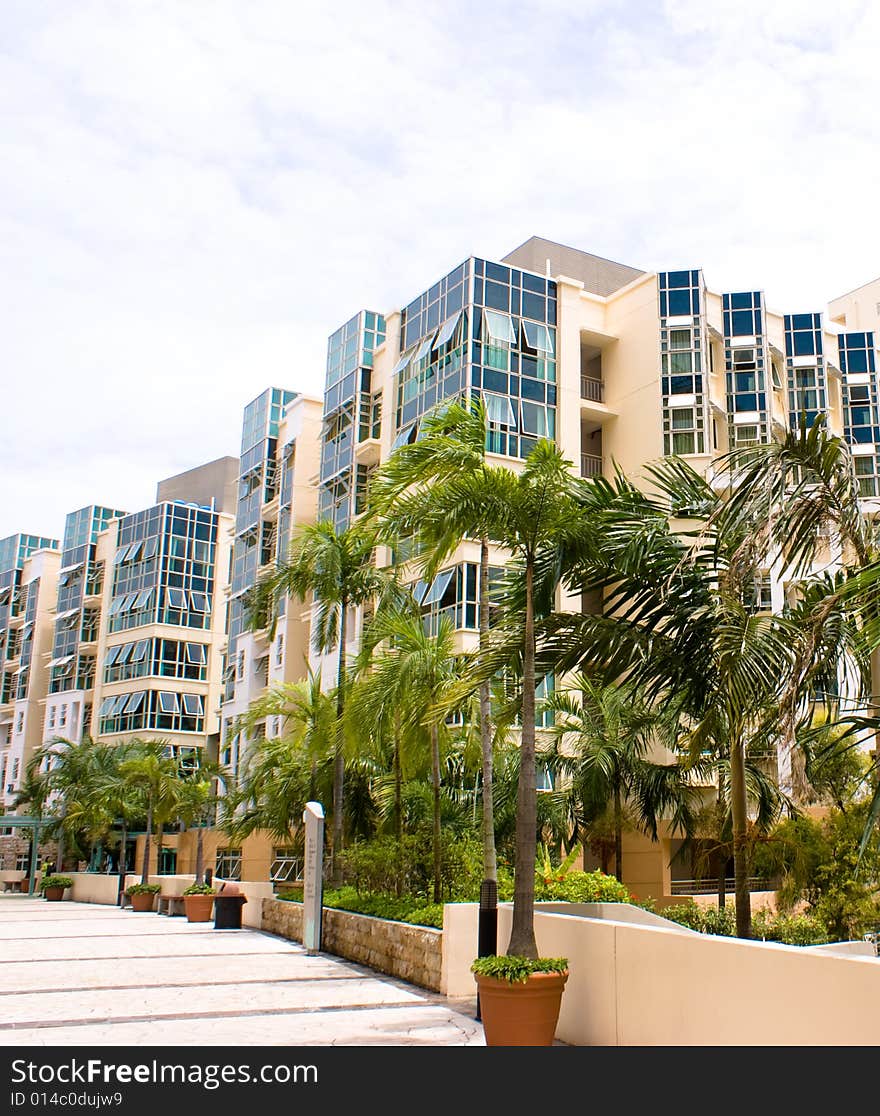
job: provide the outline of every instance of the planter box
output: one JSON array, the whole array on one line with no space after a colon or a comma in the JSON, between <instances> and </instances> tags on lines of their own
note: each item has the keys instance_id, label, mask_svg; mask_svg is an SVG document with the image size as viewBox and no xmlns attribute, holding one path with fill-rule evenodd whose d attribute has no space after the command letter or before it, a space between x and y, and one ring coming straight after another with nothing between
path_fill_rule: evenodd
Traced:
<instances>
[{"instance_id":1,"label":"planter box","mask_svg":"<svg viewBox=\"0 0 880 1116\"><path fill-rule=\"evenodd\" d=\"M156 900L156 893L138 893L129 897L133 912L149 912L153 911Z\"/></svg>"},{"instance_id":2,"label":"planter box","mask_svg":"<svg viewBox=\"0 0 880 1116\"><path fill-rule=\"evenodd\" d=\"M188 922L207 922L211 921L214 896L210 894L194 894L182 897L186 916Z\"/></svg>"},{"instance_id":3,"label":"planter box","mask_svg":"<svg viewBox=\"0 0 880 1116\"><path fill-rule=\"evenodd\" d=\"M442 946L443 934L441 930L388 920L324 907L323 912L323 930L322 951L366 965L373 969L434 991L439 991L441 986ZM296 941L302 941L302 904L287 901L264 899L262 930Z\"/></svg>"}]
</instances>

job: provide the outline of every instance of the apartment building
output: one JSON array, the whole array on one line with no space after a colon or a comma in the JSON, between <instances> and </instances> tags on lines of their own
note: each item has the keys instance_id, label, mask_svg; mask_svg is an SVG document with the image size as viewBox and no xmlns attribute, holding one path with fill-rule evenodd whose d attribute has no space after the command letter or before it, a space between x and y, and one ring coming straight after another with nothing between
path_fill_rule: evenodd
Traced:
<instances>
[{"instance_id":1,"label":"apartment building","mask_svg":"<svg viewBox=\"0 0 880 1116\"><path fill-rule=\"evenodd\" d=\"M306 673L308 662L308 618L299 602L282 602L282 612L271 640L266 630L251 631L246 612L246 594L289 548L293 534L301 524L315 522L317 511L321 418L321 401L290 390L275 387L267 389L244 408L240 465L238 472L231 581L229 587L227 639L223 668L221 760L232 772L237 772L248 743L238 730L237 719L271 683L300 680ZM279 727L271 723L268 727L270 736Z\"/></svg>"},{"instance_id":2,"label":"apartment building","mask_svg":"<svg viewBox=\"0 0 880 1116\"><path fill-rule=\"evenodd\" d=\"M111 521L125 515L124 511L96 505L91 505L68 514L66 518L54 611L54 629L48 671L48 691L44 700L42 742L46 744L59 737L77 742L92 731L92 713L96 676L96 658L102 619L103 589L108 556L106 552L107 530Z\"/></svg>"},{"instance_id":3,"label":"apartment building","mask_svg":"<svg viewBox=\"0 0 880 1116\"><path fill-rule=\"evenodd\" d=\"M22 784L28 761L41 742L42 710L40 702L45 697L48 674L46 662L52 647L53 616L61 554L58 540L34 535L16 534L0 541L0 778L0 813L8 810Z\"/></svg>"},{"instance_id":4,"label":"apartment building","mask_svg":"<svg viewBox=\"0 0 880 1116\"><path fill-rule=\"evenodd\" d=\"M228 509L238 467L236 458L222 458L158 483L156 505L112 520L97 542L99 553L106 555L101 598L101 621L97 632L92 735L110 741L136 736L160 738L181 754L197 748L216 755L218 740L222 649L225 641L226 604L225 593L229 577L232 517Z\"/></svg>"}]
</instances>

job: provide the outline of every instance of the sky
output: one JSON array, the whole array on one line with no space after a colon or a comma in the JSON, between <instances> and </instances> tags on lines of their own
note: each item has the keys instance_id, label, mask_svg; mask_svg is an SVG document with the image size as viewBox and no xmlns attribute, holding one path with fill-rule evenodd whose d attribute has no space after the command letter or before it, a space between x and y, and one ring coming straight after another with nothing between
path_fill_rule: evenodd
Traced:
<instances>
[{"instance_id":1,"label":"sky","mask_svg":"<svg viewBox=\"0 0 880 1116\"><path fill-rule=\"evenodd\" d=\"M830 300L880 275L879 5L853 0L666 0L548 0L306 2L295 0L0 0L0 537L21 531L61 537L65 513L94 502L133 511L153 503L157 479L238 450L243 406L270 384L321 395L328 334L361 309L398 309L470 254L498 259L534 234L645 269L700 267L714 290L763 289L771 310L821 311Z\"/></svg>"}]
</instances>

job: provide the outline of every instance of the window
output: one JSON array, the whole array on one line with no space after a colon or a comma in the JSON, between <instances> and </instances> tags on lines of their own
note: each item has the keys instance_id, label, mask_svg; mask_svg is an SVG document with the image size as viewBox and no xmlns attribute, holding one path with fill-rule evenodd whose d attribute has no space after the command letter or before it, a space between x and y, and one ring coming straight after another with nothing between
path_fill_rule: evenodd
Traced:
<instances>
[{"instance_id":1,"label":"window","mask_svg":"<svg viewBox=\"0 0 880 1116\"><path fill-rule=\"evenodd\" d=\"M772 602L771 581L769 573L757 576L753 585L747 588L743 594L743 604L746 610L752 614L772 612Z\"/></svg>"},{"instance_id":2,"label":"window","mask_svg":"<svg viewBox=\"0 0 880 1116\"><path fill-rule=\"evenodd\" d=\"M406 426L399 431L392 443L391 450L392 452L404 445L410 444L416 440L417 430L417 424L413 423Z\"/></svg>"},{"instance_id":3,"label":"window","mask_svg":"<svg viewBox=\"0 0 880 1116\"><path fill-rule=\"evenodd\" d=\"M205 645L198 643L186 643L186 658L189 663L200 665L206 664L206 650Z\"/></svg>"},{"instance_id":4,"label":"window","mask_svg":"<svg viewBox=\"0 0 880 1116\"><path fill-rule=\"evenodd\" d=\"M195 611L204 613L208 611L208 599L205 593L197 592L191 592L190 597L192 605L192 609Z\"/></svg>"},{"instance_id":5,"label":"window","mask_svg":"<svg viewBox=\"0 0 880 1116\"><path fill-rule=\"evenodd\" d=\"M516 422L511 401L508 397L486 392L482 396L489 424L495 426L501 426L509 428L516 428Z\"/></svg>"},{"instance_id":6,"label":"window","mask_svg":"<svg viewBox=\"0 0 880 1116\"><path fill-rule=\"evenodd\" d=\"M878 487L876 457L872 455L860 456L853 457L853 462L859 490L859 494L863 497L876 497L878 493Z\"/></svg>"},{"instance_id":7,"label":"window","mask_svg":"<svg viewBox=\"0 0 880 1116\"><path fill-rule=\"evenodd\" d=\"M186 595L182 589L170 587L167 590L169 606L173 609L182 610L187 610L187 604Z\"/></svg>"},{"instance_id":8,"label":"window","mask_svg":"<svg viewBox=\"0 0 880 1116\"><path fill-rule=\"evenodd\" d=\"M227 880L241 880L242 857L240 848L218 848L216 852L215 869L215 876L220 879Z\"/></svg>"},{"instance_id":9,"label":"window","mask_svg":"<svg viewBox=\"0 0 880 1116\"><path fill-rule=\"evenodd\" d=\"M200 695L188 694L182 694L182 700L183 712L186 716L195 717L199 717L203 715L203 703Z\"/></svg>"},{"instance_id":10,"label":"window","mask_svg":"<svg viewBox=\"0 0 880 1116\"><path fill-rule=\"evenodd\" d=\"M542 438L552 437L547 408L543 405L531 402L524 399L521 402L522 425L521 429L523 433Z\"/></svg>"},{"instance_id":11,"label":"window","mask_svg":"<svg viewBox=\"0 0 880 1116\"><path fill-rule=\"evenodd\" d=\"M443 345L448 343L452 338L461 317L461 312L459 311L446 321L441 328L433 345L433 350L439 350Z\"/></svg>"},{"instance_id":12,"label":"window","mask_svg":"<svg viewBox=\"0 0 880 1116\"><path fill-rule=\"evenodd\" d=\"M757 425L734 425L732 429L734 446L738 447L758 445L760 441L759 434L759 429Z\"/></svg>"},{"instance_id":13,"label":"window","mask_svg":"<svg viewBox=\"0 0 880 1116\"><path fill-rule=\"evenodd\" d=\"M158 706L160 712L168 714L174 714L178 713L179 709L178 699L176 694L172 692L160 691L158 697Z\"/></svg>"},{"instance_id":14,"label":"window","mask_svg":"<svg viewBox=\"0 0 880 1116\"><path fill-rule=\"evenodd\" d=\"M732 353L732 362L735 369L755 370L757 366L754 349L734 349Z\"/></svg>"},{"instance_id":15,"label":"window","mask_svg":"<svg viewBox=\"0 0 880 1116\"><path fill-rule=\"evenodd\" d=\"M127 713L133 713L140 709L146 694L142 691L130 694L124 710Z\"/></svg>"},{"instance_id":16,"label":"window","mask_svg":"<svg viewBox=\"0 0 880 1116\"><path fill-rule=\"evenodd\" d=\"M275 665L280 667L283 663L284 657L284 638L283 634L278 634L275 650Z\"/></svg>"},{"instance_id":17,"label":"window","mask_svg":"<svg viewBox=\"0 0 880 1116\"><path fill-rule=\"evenodd\" d=\"M273 851L273 860L270 871L270 880L274 883L289 883L297 881L302 877L303 865L303 859L301 851L291 847L275 847Z\"/></svg>"},{"instance_id":18,"label":"window","mask_svg":"<svg viewBox=\"0 0 880 1116\"><path fill-rule=\"evenodd\" d=\"M554 352L552 335L549 329L545 324L533 322L523 319L522 324L526 347L537 352L552 355Z\"/></svg>"},{"instance_id":19,"label":"window","mask_svg":"<svg viewBox=\"0 0 880 1116\"><path fill-rule=\"evenodd\" d=\"M436 576L429 589L421 601L423 607L438 603L442 598L448 587L455 571L454 569L441 572Z\"/></svg>"},{"instance_id":20,"label":"window","mask_svg":"<svg viewBox=\"0 0 880 1116\"><path fill-rule=\"evenodd\" d=\"M671 350L689 350L693 348L692 333L691 329L671 329L669 336L669 345Z\"/></svg>"},{"instance_id":21,"label":"window","mask_svg":"<svg viewBox=\"0 0 880 1116\"><path fill-rule=\"evenodd\" d=\"M490 344L513 345L517 339L510 316L487 308L483 313L485 325L485 339Z\"/></svg>"},{"instance_id":22,"label":"window","mask_svg":"<svg viewBox=\"0 0 880 1116\"><path fill-rule=\"evenodd\" d=\"M694 454L696 449L696 422L693 408L671 408L672 453L678 455Z\"/></svg>"},{"instance_id":23,"label":"window","mask_svg":"<svg viewBox=\"0 0 880 1116\"><path fill-rule=\"evenodd\" d=\"M131 655L131 659L132 663L138 663L143 661L146 655L150 640L141 640L135 644L134 648Z\"/></svg>"}]
</instances>

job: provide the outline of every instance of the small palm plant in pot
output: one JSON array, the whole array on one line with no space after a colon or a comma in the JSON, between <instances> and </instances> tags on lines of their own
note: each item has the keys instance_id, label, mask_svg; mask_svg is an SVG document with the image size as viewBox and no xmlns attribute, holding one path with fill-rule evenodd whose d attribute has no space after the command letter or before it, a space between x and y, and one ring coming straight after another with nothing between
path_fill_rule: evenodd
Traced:
<instances>
[{"instance_id":1,"label":"small palm plant in pot","mask_svg":"<svg viewBox=\"0 0 880 1116\"><path fill-rule=\"evenodd\" d=\"M552 1046L559 1015L563 990L568 977L568 962L566 958L541 958L533 959L517 956L495 956L478 958L471 966L479 989L480 1007L487 1046Z\"/></svg>"},{"instance_id":2,"label":"small palm plant in pot","mask_svg":"<svg viewBox=\"0 0 880 1116\"><path fill-rule=\"evenodd\" d=\"M45 898L49 901L59 901L63 899L64 891L72 886L73 882L71 877L54 874L48 875L41 881L41 888Z\"/></svg>"},{"instance_id":3,"label":"small palm plant in pot","mask_svg":"<svg viewBox=\"0 0 880 1116\"><path fill-rule=\"evenodd\" d=\"M132 910L136 912L148 912L153 910L156 897L161 889L160 884L138 883L129 886L125 889L125 893L131 900Z\"/></svg>"},{"instance_id":4,"label":"small palm plant in pot","mask_svg":"<svg viewBox=\"0 0 880 1116\"><path fill-rule=\"evenodd\" d=\"M211 885L204 883L194 883L185 889L183 896L187 922L207 922L211 920L215 892Z\"/></svg>"}]
</instances>

